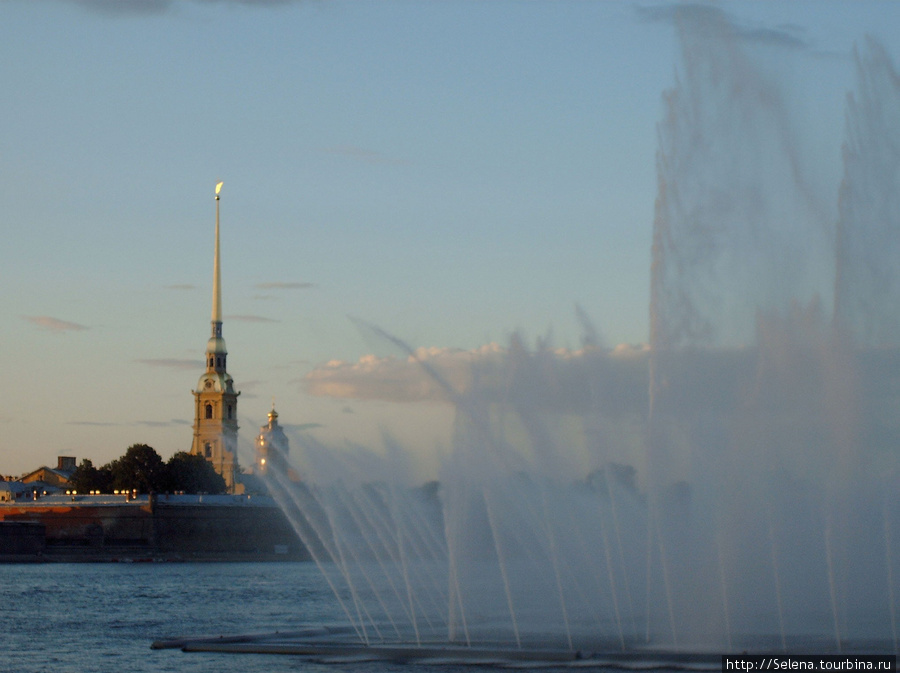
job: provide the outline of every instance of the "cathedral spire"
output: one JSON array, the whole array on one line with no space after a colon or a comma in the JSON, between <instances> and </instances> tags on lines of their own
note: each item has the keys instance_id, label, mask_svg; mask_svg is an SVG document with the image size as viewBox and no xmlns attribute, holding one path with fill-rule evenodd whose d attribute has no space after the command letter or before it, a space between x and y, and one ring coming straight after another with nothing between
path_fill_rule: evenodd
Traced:
<instances>
[{"instance_id":1,"label":"cathedral spire","mask_svg":"<svg viewBox=\"0 0 900 673\"><path fill-rule=\"evenodd\" d=\"M237 449L237 399L240 393L234 389L233 380L227 371L227 350L222 334L219 218L219 193L222 186L220 181L216 186L215 197L216 205L215 245L212 312L212 334L207 343L206 354L206 371L202 374L194 391L195 405L194 435L191 453L205 457L223 478L229 492L236 492L239 485L236 480L238 469L236 457Z\"/></svg>"},{"instance_id":2,"label":"cathedral spire","mask_svg":"<svg viewBox=\"0 0 900 673\"><path fill-rule=\"evenodd\" d=\"M225 372L227 353L222 333L221 286L220 257L220 227L219 223L220 193L223 182L219 181L216 186L215 193L216 212L215 223L214 267L211 327L211 337L208 342L206 359L208 371L214 371Z\"/></svg>"},{"instance_id":3,"label":"cathedral spire","mask_svg":"<svg viewBox=\"0 0 900 673\"><path fill-rule=\"evenodd\" d=\"M219 181L216 186L215 193L216 210L215 233L214 271L212 309L212 337L222 337L222 331L221 294L220 269L220 253L219 216L220 192L223 182Z\"/></svg>"}]
</instances>

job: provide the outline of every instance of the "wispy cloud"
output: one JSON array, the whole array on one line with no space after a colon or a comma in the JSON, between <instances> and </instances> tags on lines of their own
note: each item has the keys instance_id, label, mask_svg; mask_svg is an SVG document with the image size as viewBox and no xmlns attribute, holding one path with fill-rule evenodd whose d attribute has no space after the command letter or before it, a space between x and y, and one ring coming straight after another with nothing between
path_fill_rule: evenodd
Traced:
<instances>
[{"instance_id":1,"label":"wispy cloud","mask_svg":"<svg viewBox=\"0 0 900 673\"><path fill-rule=\"evenodd\" d=\"M119 423L109 422L85 421L68 421L66 425L86 426L103 427L111 427L120 425Z\"/></svg>"},{"instance_id":2,"label":"wispy cloud","mask_svg":"<svg viewBox=\"0 0 900 673\"><path fill-rule=\"evenodd\" d=\"M168 427L175 426L192 425L192 422L182 419L171 419L167 421L142 420L134 421L131 425L143 426L146 427Z\"/></svg>"},{"instance_id":3,"label":"wispy cloud","mask_svg":"<svg viewBox=\"0 0 900 673\"><path fill-rule=\"evenodd\" d=\"M146 15L156 15L161 14L181 4L227 4L264 7L271 7L300 2L303 0L68 0L89 10L113 16Z\"/></svg>"},{"instance_id":4,"label":"wispy cloud","mask_svg":"<svg viewBox=\"0 0 900 673\"><path fill-rule=\"evenodd\" d=\"M227 315L224 320L231 321L251 322L262 323L276 323L280 321L262 316L250 315Z\"/></svg>"},{"instance_id":5,"label":"wispy cloud","mask_svg":"<svg viewBox=\"0 0 900 673\"><path fill-rule=\"evenodd\" d=\"M263 283L259 283L254 286L257 289L282 289L286 290L301 289L308 289L316 287L315 283L303 282L265 282Z\"/></svg>"},{"instance_id":6,"label":"wispy cloud","mask_svg":"<svg viewBox=\"0 0 900 673\"><path fill-rule=\"evenodd\" d=\"M24 319L41 328L52 332L61 333L69 331L80 331L90 329L83 325L58 319L50 316L23 316Z\"/></svg>"},{"instance_id":7,"label":"wispy cloud","mask_svg":"<svg viewBox=\"0 0 900 673\"><path fill-rule=\"evenodd\" d=\"M169 368L182 370L191 369L201 369L205 366L203 361L194 359L184 359L162 358L160 359L139 359L134 361L136 362L155 367Z\"/></svg>"},{"instance_id":8,"label":"wispy cloud","mask_svg":"<svg viewBox=\"0 0 900 673\"><path fill-rule=\"evenodd\" d=\"M311 422L310 423L296 424L283 424L283 428L298 432L304 432L310 430L319 428L324 427L321 423Z\"/></svg>"},{"instance_id":9,"label":"wispy cloud","mask_svg":"<svg viewBox=\"0 0 900 673\"><path fill-rule=\"evenodd\" d=\"M140 420L124 423L93 421L70 421L66 423L67 425L97 427L137 426L148 427L166 427L188 425L192 425L192 422L182 419L172 419L168 421Z\"/></svg>"}]
</instances>

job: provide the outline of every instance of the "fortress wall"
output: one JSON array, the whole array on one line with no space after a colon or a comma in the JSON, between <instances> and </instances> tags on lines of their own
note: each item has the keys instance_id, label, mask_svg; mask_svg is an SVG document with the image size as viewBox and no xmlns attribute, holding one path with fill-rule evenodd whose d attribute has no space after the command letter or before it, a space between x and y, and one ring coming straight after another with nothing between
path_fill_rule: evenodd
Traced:
<instances>
[{"instance_id":1,"label":"fortress wall","mask_svg":"<svg viewBox=\"0 0 900 673\"><path fill-rule=\"evenodd\" d=\"M283 513L275 506L248 506L244 504L161 503L152 498L104 505L76 502L67 505L34 503L0 505L0 522L27 523L42 526L41 545L48 556L70 553L84 556L84 560L104 560L104 556L133 556L137 555L172 559L223 560L234 558L249 560L260 559L306 560L308 555Z\"/></svg>"}]
</instances>

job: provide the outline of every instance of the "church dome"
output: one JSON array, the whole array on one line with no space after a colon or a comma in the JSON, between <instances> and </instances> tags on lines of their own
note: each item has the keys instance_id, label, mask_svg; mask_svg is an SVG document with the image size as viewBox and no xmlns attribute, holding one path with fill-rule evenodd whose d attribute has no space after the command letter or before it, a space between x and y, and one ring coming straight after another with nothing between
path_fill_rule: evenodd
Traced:
<instances>
[{"instance_id":1,"label":"church dome","mask_svg":"<svg viewBox=\"0 0 900 673\"><path fill-rule=\"evenodd\" d=\"M233 392L233 380L231 376L224 372L208 371L199 378L197 386L197 392Z\"/></svg>"}]
</instances>

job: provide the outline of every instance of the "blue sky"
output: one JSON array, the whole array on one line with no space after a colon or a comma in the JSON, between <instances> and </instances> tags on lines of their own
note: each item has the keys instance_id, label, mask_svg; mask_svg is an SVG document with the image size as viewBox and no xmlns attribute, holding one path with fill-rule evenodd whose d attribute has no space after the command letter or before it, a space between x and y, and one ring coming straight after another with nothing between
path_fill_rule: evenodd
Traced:
<instances>
[{"instance_id":1,"label":"blue sky","mask_svg":"<svg viewBox=\"0 0 900 673\"><path fill-rule=\"evenodd\" d=\"M411 446L439 443L453 415L440 404L311 394L308 374L328 361L403 355L364 324L376 325L416 348L472 350L506 342L517 329L529 339L550 335L555 347L578 349L583 334L575 306L580 306L609 346L647 342L651 234L657 188L655 158L664 91L675 85L679 66L675 4L610 2L409 2L166 0L8 0L0 5L0 125L0 245L2 385L0 392L0 473L19 474L66 454L105 464L134 442L150 443L165 457L191 446L192 398L209 329L215 182L222 179L223 302L230 371L242 393L238 409L246 449L275 397L283 423L316 424L323 439L375 444L386 429ZM869 32L880 38L896 63L900 58L900 6L895 2L726 2L715 4L789 93L827 202L839 184L844 98L853 85L852 46Z\"/></svg>"}]
</instances>

